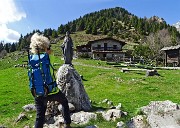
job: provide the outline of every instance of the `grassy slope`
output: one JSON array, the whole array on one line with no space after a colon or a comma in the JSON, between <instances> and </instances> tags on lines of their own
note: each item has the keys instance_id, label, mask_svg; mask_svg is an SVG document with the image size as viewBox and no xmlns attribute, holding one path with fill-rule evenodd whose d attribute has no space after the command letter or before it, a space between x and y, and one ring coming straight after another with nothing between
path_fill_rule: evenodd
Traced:
<instances>
[{"instance_id":1,"label":"grassy slope","mask_svg":"<svg viewBox=\"0 0 180 128\"><path fill-rule=\"evenodd\" d=\"M157 71L161 74L161 76L145 77L145 72L136 72L122 73L119 68L115 68L110 65L106 65L106 63L102 61L92 60L88 60L76 59L78 60L73 60L74 66L78 73L84 76L85 81L83 81L86 90L90 98L93 102L93 109L95 110L99 108L107 108L108 106L104 104L100 104L98 103L107 98L112 101L116 105L122 102L123 110L128 112L128 118L122 118L121 120L127 120L136 114L138 108L142 106L147 105L150 101L155 100L171 100L174 102L180 103L179 97L180 91L180 82L179 78L180 72L179 70L161 70ZM0 61L0 111L0 126L3 125L8 126L8 128L20 128L28 125L32 127L35 117L35 112L27 113L28 120L26 120L16 124L15 120L21 111L22 113L22 106L34 102L29 90L28 85L27 69L23 68L14 68L13 66L18 63L21 64L23 60L27 60L27 58L20 58L16 62L14 58L10 56ZM117 126L115 122L105 122L102 118L98 118L98 120L90 122L89 124L97 124L101 128L109 128ZM74 40L75 44L82 43L84 39L77 35L72 35L72 38L77 40ZM51 56L52 63L58 63L62 64L64 62L58 57ZM52 46L55 52L59 51L59 46L62 42L62 41ZM98 66L111 67L111 69L98 68ZM57 65L56 68L60 68Z\"/></svg>"},{"instance_id":2,"label":"grassy slope","mask_svg":"<svg viewBox=\"0 0 180 128\"><path fill-rule=\"evenodd\" d=\"M78 72L84 76L85 81L83 81L87 92L90 98L93 102L94 109L101 108L106 108L109 106L102 104L98 103L107 98L112 101L116 105L122 102L123 110L128 112L129 115L128 118L134 116L138 108L142 106L147 105L150 101L155 100L171 100L175 102L179 103L180 86L180 82L179 78L180 72L179 70L174 70L172 71L168 70L164 70L158 71L161 75L160 77L156 76L150 77L145 77L145 73L137 72L121 73L119 69L115 68L109 69L98 68L94 67L99 65L108 66L103 62L99 63L99 61L87 60L72 60L75 64L75 68ZM1 87L0 94L1 94L0 101L0 124L11 127L23 127L26 123L26 125L31 124L32 127L35 117L35 113L28 113L28 120L24 121L20 123L14 124L14 122L20 112L22 112L22 106L23 106L29 103L33 103L33 99L29 91L28 84L27 73L27 69L21 68L13 68L9 68L1 69L0 78L0 89ZM89 124L96 124L101 127L115 127L115 123L103 121L100 117L96 122L92 122ZM52 61L58 62L62 65L62 61L60 61L56 58L52 57ZM84 66L79 64L85 64ZM124 117L123 120L127 120ZM32 118L29 117L31 114Z\"/></svg>"}]
</instances>

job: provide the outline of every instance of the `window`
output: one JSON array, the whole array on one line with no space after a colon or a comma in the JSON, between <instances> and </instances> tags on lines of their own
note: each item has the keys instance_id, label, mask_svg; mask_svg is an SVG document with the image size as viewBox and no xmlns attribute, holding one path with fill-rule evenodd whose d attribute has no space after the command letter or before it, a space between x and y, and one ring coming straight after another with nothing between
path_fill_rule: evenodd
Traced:
<instances>
[{"instance_id":1,"label":"window","mask_svg":"<svg viewBox=\"0 0 180 128\"><path fill-rule=\"evenodd\" d=\"M117 49L117 45L113 45L113 49Z\"/></svg>"}]
</instances>

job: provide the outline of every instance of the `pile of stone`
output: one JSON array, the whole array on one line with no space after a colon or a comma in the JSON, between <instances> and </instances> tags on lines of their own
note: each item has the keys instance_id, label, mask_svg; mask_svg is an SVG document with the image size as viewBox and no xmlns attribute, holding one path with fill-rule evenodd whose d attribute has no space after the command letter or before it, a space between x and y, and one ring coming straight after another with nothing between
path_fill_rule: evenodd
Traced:
<instances>
[{"instance_id":1,"label":"pile of stone","mask_svg":"<svg viewBox=\"0 0 180 128\"><path fill-rule=\"evenodd\" d=\"M149 105L140 108L140 109L143 114L141 115L137 115L137 116L132 118L130 122L128 124L128 128L180 128L180 112L179 105L168 100L166 101L153 101L149 103Z\"/></svg>"}]
</instances>

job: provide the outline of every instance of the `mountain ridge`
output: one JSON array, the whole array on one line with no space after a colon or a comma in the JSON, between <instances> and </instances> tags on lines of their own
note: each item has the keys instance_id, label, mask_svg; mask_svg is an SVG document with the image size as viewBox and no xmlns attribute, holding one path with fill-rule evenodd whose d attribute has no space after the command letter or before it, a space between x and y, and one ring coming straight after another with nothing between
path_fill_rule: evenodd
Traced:
<instances>
[{"instance_id":1,"label":"mountain ridge","mask_svg":"<svg viewBox=\"0 0 180 128\"><path fill-rule=\"evenodd\" d=\"M86 14L83 16L81 16L77 19L70 21L66 24L61 24L57 29L53 29L49 28L43 30L45 31L36 30L24 36L21 35L20 39L16 46L16 49L21 50L26 46L30 45L30 39L32 35L36 32L41 33L46 36L51 40L55 40L55 43L59 42L58 38L63 36L68 30L72 34L80 34L79 36L75 35L74 37L75 41L75 47L77 44L80 45L86 43L86 41L96 39L99 37L111 37L128 42L145 45L145 46L149 47L152 52L156 57L162 47L180 44L180 34L175 27L168 24L166 22L164 19L157 16L153 16L149 18L143 17L145 18L140 18L133 14L129 12L125 9L120 7L116 7L114 8L103 9L101 10ZM135 48L133 49L130 50L136 50Z\"/></svg>"},{"instance_id":2,"label":"mountain ridge","mask_svg":"<svg viewBox=\"0 0 180 128\"><path fill-rule=\"evenodd\" d=\"M176 23L172 25L175 26L180 33L180 20Z\"/></svg>"}]
</instances>

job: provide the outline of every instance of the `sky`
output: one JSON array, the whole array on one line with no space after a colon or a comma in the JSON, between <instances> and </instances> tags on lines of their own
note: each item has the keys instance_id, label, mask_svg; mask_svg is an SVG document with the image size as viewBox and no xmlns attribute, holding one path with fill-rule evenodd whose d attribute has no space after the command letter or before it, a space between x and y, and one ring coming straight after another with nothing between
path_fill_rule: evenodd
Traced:
<instances>
[{"instance_id":1,"label":"sky","mask_svg":"<svg viewBox=\"0 0 180 128\"><path fill-rule=\"evenodd\" d=\"M32 32L34 30L38 29L42 31L47 28L57 29L61 24L65 24L76 19L85 15L86 14L104 9L110 8L121 7L125 9L129 12L137 16L142 18L146 17L149 18L153 16L157 16L164 19L168 24L172 25L180 21L180 0L0 0L0 41L9 42L17 42L21 34L24 36L28 33Z\"/></svg>"}]
</instances>

